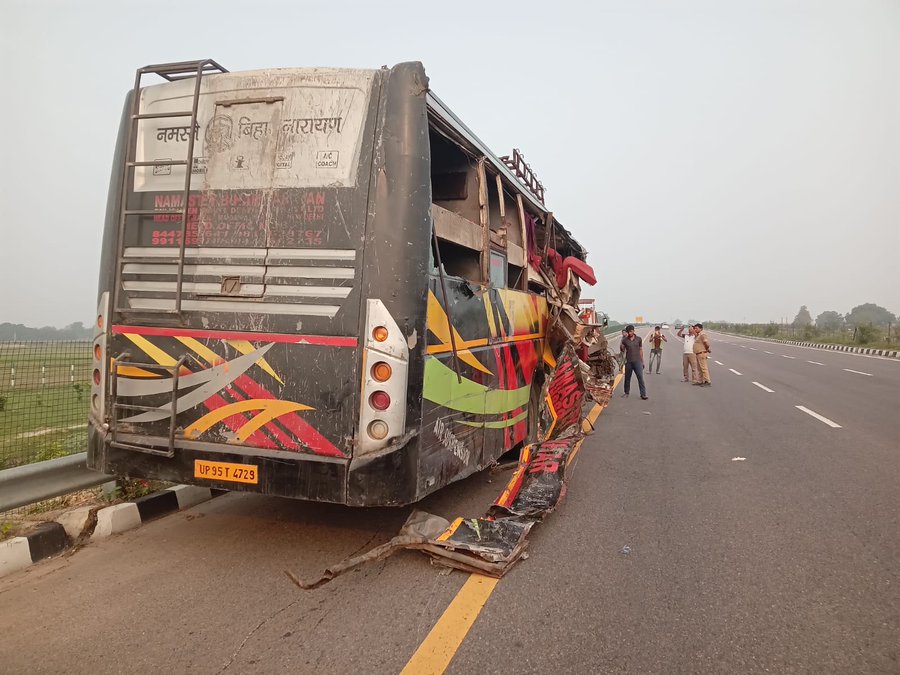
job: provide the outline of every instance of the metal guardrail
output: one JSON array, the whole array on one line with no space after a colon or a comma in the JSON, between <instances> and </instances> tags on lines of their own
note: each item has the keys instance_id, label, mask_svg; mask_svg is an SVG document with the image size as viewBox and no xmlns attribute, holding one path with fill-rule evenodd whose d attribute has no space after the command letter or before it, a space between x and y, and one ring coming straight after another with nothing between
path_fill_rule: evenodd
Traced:
<instances>
[{"instance_id":1,"label":"metal guardrail","mask_svg":"<svg viewBox=\"0 0 900 675\"><path fill-rule=\"evenodd\" d=\"M77 454L0 471L0 513L76 491L96 487L115 478L89 469L86 465L86 453L82 452Z\"/></svg>"}]
</instances>

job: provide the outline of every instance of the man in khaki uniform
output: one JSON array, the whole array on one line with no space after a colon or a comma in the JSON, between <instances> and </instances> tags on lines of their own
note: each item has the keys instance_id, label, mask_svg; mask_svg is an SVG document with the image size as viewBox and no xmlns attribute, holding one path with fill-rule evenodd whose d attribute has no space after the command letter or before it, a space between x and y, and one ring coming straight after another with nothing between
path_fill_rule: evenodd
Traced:
<instances>
[{"instance_id":1,"label":"man in khaki uniform","mask_svg":"<svg viewBox=\"0 0 900 675\"><path fill-rule=\"evenodd\" d=\"M710 352L710 341L704 331L701 323L694 324L695 332L695 337L693 347L693 352L696 356L699 375L694 384L698 386L711 386L710 375L708 365L708 359Z\"/></svg>"},{"instance_id":2,"label":"man in khaki uniform","mask_svg":"<svg viewBox=\"0 0 900 675\"><path fill-rule=\"evenodd\" d=\"M678 329L677 336L683 339L683 382L697 382L699 375L696 356L693 352L693 347L695 339L694 331L694 327L691 325ZM687 334L684 333L686 328ZM689 377L689 370L690 372L690 380Z\"/></svg>"}]
</instances>

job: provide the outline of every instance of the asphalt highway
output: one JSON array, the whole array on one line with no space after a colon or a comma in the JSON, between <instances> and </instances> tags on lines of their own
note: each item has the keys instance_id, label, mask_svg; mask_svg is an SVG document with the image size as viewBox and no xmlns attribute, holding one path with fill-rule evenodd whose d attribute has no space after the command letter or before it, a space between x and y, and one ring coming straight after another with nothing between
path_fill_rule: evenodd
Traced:
<instances>
[{"instance_id":1,"label":"asphalt highway","mask_svg":"<svg viewBox=\"0 0 900 675\"><path fill-rule=\"evenodd\" d=\"M649 401L616 395L578 454L564 504L531 533L529 555L492 589L452 657L449 673L754 673L759 672L898 673L900 662L900 362L712 335L711 388L681 382L681 344L669 331L660 374L647 375ZM407 552L341 577L315 591L298 591L283 573L286 568L308 577L343 557L388 541L410 510L361 510L231 494L0 579L0 671L7 673L219 672L399 673L463 588L468 575L442 572L421 555ZM509 474L484 472L429 498L421 507L446 517L480 515L501 490Z\"/></svg>"}]
</instances>

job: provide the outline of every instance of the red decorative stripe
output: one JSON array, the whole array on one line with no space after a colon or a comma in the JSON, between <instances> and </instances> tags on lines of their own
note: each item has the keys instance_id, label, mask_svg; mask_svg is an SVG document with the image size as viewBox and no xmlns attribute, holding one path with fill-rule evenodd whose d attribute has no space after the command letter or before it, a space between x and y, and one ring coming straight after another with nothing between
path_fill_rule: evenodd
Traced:
<instances>
[{"instance_id":1,"label":"red decorative stripe","mask_svg":"<svg viewBox=\"0 0 900 675\"><path fill-rule=\"evenodd\" d=\"M357 347L359 342L357 337L298 335L250 332L218 331L139 326L130 326L114 325L111 330L115 334L134 334L148 336L204 338L228 340L244 340L252 342L269 342L295 344L306 344L320 346L345 347Z\"/></svg>"},{"instance_id":2,"label":"red decorative stripe","mask_svg":"<svg viewBox=\"0 0 900 675\"><path fill-rule=\"evenodd\" d=\"M503 346L502 352L506 365L507 388L514 389L519 387L515 361L513 355L513 345L509 344ZM515 423L512 428L506 426L505 433L506 447L511 448L517 442L515 425L520 423ZM504 417L509 420L515 414L511 412Z\"/></svg>"},{"instance_id":3,"label":"red decorative stripe","mask_svg":"<svg viewBox=\"0 0 900 675\"><path fill-rule=\"evenodd\" d=\"M345 454L313 427L295 413L279 417L278 421L316 454L344 458ZM245 374L235 380L234 385L238 387L252 398L262 398L272 399L276 397Z\"/></svg>"},{"instance_id":4,"label":"red decorative stripe","mask_svg":"<svg viewBox=\"0 0 900 675\"><path fill-rule=\"evenodd\" d=\"M256 447L269 447L264 443L272 441L263 431L263 429L268 430L276 439L281 445L281 449L296 451L300 450L299 444L270 421L261 428L254 432L245 440L244 444ZM241 401L246 399L234 386L229 386L225 391L236 401ZM252 420L252 415L249 420L245 415L239 414L231 417L238 417L241 421L238 428Z\"/></svg>"}]
</instances>

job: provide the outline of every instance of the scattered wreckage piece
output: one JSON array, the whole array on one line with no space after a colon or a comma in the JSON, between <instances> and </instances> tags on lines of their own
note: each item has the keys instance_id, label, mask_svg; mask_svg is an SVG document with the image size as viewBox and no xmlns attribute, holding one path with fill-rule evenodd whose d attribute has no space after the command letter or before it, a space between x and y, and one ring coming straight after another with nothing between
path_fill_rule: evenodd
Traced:
<instances>
[{"instance_id":1,"label":"scattered wreckage piece","mask_svg":"<svg viewBox=\"0 0 900 675\"><path fill-rule=\"evenodd\" d=\"M500 578L524 556L528 545L527 537L531 529L559 506L565 498L569 464L587 435L582 429L583 403L591 387L601 390L611 387L610 383L598 380L576 354L571 342L566 342L543 386L538 434L542 441L523 447L518 464L503 492L482 518L456 518L451 522L439 516L416 510L410 516L396 537L364 554L352 557L328 568L316 579L304 581L291 572L285 572L300 589L316 588L344 573L369 562L383 559L402 549L424 551L435 565Z\"/></svg>"},{"instance_id":2,"label":"scattered wreckage piece","mask_svg":"<svg viewBox=\"0 0 900 675\"><path fill-rule=\"evenodd\" d=\"M409 549L420 549L437 539L449 528L451 522L441 517L415 509L409 517L397 535L386 543L375 547L365 553L347 558L325 569L319 577L305 581L286 569L285 574L301 589L308 590L317 588L343 574L367 563L385 559L400 550Z\"/></svg>"}]
</instances>

